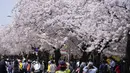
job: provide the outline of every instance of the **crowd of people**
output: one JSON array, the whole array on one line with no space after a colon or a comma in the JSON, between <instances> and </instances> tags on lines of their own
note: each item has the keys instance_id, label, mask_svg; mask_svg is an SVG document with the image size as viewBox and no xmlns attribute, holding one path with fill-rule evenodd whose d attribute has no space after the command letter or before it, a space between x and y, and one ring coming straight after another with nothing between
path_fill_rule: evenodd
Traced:
<instances>
[{"instance_id":1,"label":"crowd of people","mask_svg":"<svg viewBox=\"0 0 130 73\"><path fill-rule=\"evenodd\" d=\"M120 60L119 62L115 60L111 57L109 58L103 59L100 63L100 65L98 66L91 60L90 60L87 62L80 62L80 60L75 60L67 62L68 61L63 60L59 60L59 64L57 65L56 66L55 60L52 59L48 61L47 68L46 70L45 65L46 62L38 60L39 59L35 60L32 60L28 59L28 60L24 58L22 59L2 59L0 62L0 73L126 73L125 70L125 62L124 60Z\"/></svg>"},{"instance_id":2,"label":"crowd of people","mask_svg":"<svg viewBox=\"0 0 130 73\"><path fill-rule=\"evenodd\" d=\"M60 63L59 64L57 67L56 65L54 61L55 60L51 60L48 62L48 66L47 71L45 68L44 61L41 62L37 60L33 61L29 60L24 60L26 59L22 60L18 59L14 60L4 60L4 59L0 61L0 73L61 73L65 71L67 71L64 73L70 73L69 66L67 66L66 62L62 60L58 62Z\"/></svg>"}]
</instances>

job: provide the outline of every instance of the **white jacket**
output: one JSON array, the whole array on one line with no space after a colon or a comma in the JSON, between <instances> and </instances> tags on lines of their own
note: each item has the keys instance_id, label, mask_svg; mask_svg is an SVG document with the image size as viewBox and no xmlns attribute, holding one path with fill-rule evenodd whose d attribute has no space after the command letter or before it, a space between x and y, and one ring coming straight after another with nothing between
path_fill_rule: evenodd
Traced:
<instances>
[{"instance_id":1,"label":"white jacket","mask_svg":"<svg viewBox=\"0 0 130 73\"><path fill-rule=\"evenodd\" d=\"M50 67L50 72L54 72L53 73L56 71L56 65L55 64L51 64Z\"/></svg>"}]
</instances>

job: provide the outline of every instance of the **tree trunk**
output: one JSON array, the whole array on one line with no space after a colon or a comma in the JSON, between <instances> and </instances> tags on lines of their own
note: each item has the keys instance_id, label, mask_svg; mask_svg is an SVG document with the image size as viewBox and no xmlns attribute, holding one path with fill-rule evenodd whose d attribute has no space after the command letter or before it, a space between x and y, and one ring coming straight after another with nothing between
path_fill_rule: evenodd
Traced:
<instances>
[{"instance_id":1,"label":"tree trunk","mask_svg":"<svg viewBox=\"0 0 130 73\"><path fill-rule=\"evenodd\" d=\"M129 66L130 68L130 33L129 35L130 31L130 30L128 30L127 37L127 41L126 54L126 62L127 68L126 66L127 70L127 73L130 73Z\"/></svg>"}]
</instances>

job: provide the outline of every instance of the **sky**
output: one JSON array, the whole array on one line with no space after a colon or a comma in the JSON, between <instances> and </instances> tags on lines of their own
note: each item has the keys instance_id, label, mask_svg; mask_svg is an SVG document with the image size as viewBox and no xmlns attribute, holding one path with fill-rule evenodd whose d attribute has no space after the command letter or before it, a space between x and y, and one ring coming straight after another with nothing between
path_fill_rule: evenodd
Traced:
<instances>
[{"instance_id":1,"label":"sky","mask_svg":"<svg viewBox=\"0 0 130 73\"><path fill-rule=\"evenodd\" d=\"M1 0L0 3L0 25L6 25L11 24L11 23L13 19L11 17L7 17L12 15L12 13L11 12L17 1L15 0Z\"/></svg>"}]
</instances>

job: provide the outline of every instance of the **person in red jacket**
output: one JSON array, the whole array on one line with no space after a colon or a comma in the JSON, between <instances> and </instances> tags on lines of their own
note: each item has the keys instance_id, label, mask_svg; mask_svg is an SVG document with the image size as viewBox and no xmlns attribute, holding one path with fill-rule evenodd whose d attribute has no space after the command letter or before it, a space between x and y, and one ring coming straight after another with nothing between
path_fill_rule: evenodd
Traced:
<instances>
[{"instance_id":1,"label":"person in red jacket","mask_svg":"<svg viewBox=\"0 0 130 73\"><path fill-rule=\"evenodd\" d=\"M117 73L121 73L120 67L118 63L115 69L115 72Z\"/></svg>"}]
</instances>

